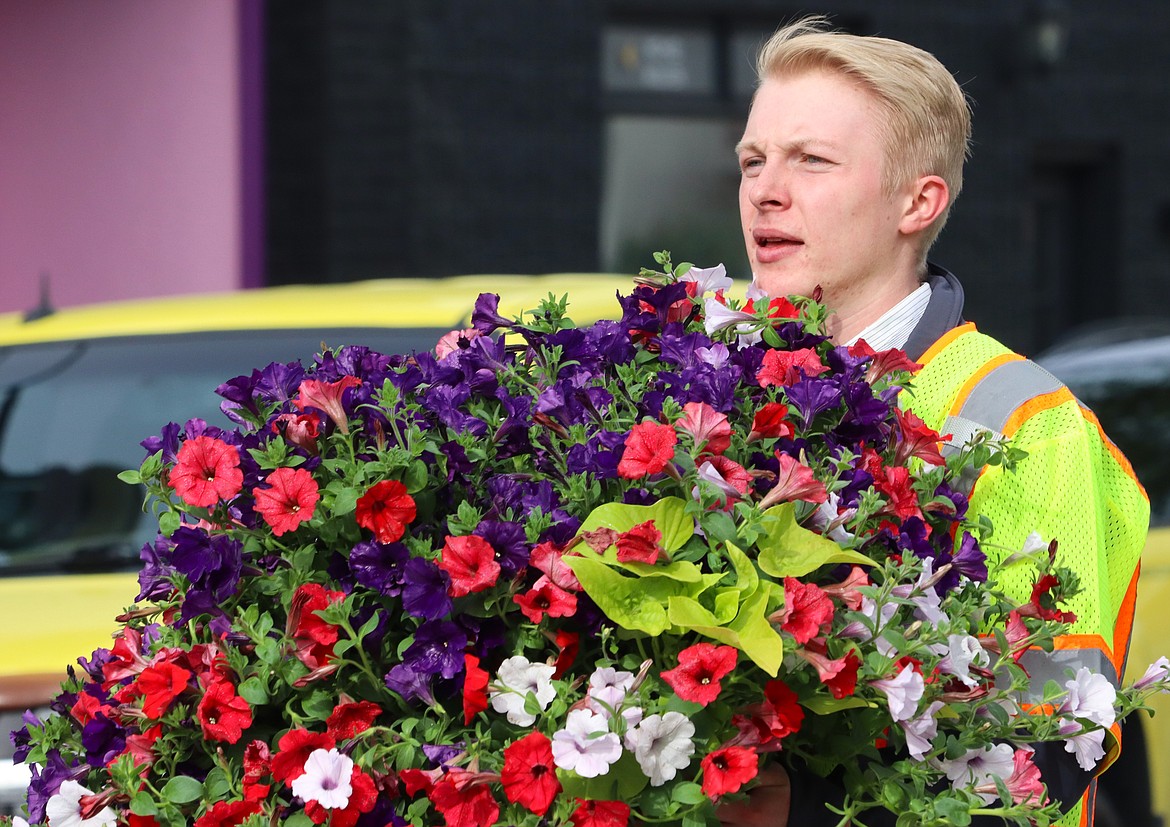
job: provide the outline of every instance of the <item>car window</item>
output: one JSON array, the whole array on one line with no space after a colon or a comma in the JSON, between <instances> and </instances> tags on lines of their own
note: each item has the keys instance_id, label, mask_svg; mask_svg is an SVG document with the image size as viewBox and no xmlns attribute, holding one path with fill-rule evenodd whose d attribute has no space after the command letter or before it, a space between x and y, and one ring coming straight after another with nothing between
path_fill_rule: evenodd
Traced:
<instances>
[{"instance_id":1,"label":"car window","mask_svg":"<svg viewBox=\"0 0 1170 827\"><path fill-rule=\"evenodd\" d=\"M243 331L39 344L0 348L0 576L39 573L109 571L137 568L139 547L155 538L156 524L142 512L143 492L116 479L119 472L138 466L145 455L139 441L159 433L165 424L200 417L212 424L227 425L214 389L225 381L276 361L308 361L325 345L363 344L388 354L431 348L446 330L322 329L302 331Z\"/></svg>"}]
</instances>

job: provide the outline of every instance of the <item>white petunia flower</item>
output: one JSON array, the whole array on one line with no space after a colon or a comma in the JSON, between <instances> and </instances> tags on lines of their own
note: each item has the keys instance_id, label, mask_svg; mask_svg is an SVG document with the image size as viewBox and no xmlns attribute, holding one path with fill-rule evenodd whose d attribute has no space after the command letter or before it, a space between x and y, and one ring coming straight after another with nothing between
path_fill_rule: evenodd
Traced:
<instances>
[{"instance_id":1,"label":"white petunia flower","mask_svg":"<svg viewBox=\"0 0 1170 827\"><path fill-rule=\"evenodd\" d=\"M1135 690L1145 689L1155 684L1162 684L1161 692L1170 692L1166 685L1170 678L1170 660L1166 656L1162 656L1149 666L1143 676L1132 685Z\"/></svg>"},{"instance_id":2,"label":"white petunia flower","mask_svg":"<svg viewBox=\"0 0 1170 827\"><path fill-rule=\"evenodd\" d=\"M344 809L348 804L352 791L351 779L354 762L349 756L341 754L336 748L327 750L318 748L314 750L306 761L303 774L292 781L292 793L306 802L315 801L325 809Z\"/></svg>"},{"instance_id":3,"label":"white petunia flower","mask_svg":"<svg viewBox=\"0 0 1170 827\"><path fill-rule=\"evenodd\" d=\"M935 715L945 705L941 702L934 700L922 714L910 720L899 722L904 731L908 752L915 760L922 761L925 754L933 748L932 740L937 734L937 722Z\"/></svg>"},{"instance_id":4,"label":"white petunia flower","mask_svg":"<svg viewBox=\"0 0 1170 827\"><path fill-rule=\"evenodd\" d=\"M606 775L611 765L619 759L622 753L621 741L616 734L608 730L608 723L605 717L585 708L580 708L568 712L564 728L553 734L552 749L554 762L558 768L572 771L585 779Z\"/></svg>"},{"instance_id":5,"label":"white petunia flower","mask_svg":"<svg viewBox=\"0 0 1170 827\"><path fill-rule=\"evenodd\" d=\"M955 788L974 787L990 783L994 786L994 779L998 778L1005 781L1011 776L1014 769L1014 749L1007 744L987 745L982 749L970 750L958 759L940 761L940 766ZM990 803L997 796L977 793L985 802Z\"/></svg>"},{"instance_id":6,"label":"white petunia flower","mask_svg":"<svg viewBox=\"0 0 1170 827\"><path fill-rule=\"evenodd\" d=\"M939 664L940 670L957 678L968 687L974 687L978 684L978 680L970 676L969 671L972 664L978 667L986 667L990 661L990 657L978 639L970 635L949 634L948 639L948 647L947 654Z\"/></svg>"},{"instance_id":7,"label":"white petunia flower","mask_svg":"<svg viewBox=\"0 0 1170 827\"><path fill-rule=\"evenodd\" d=\"M602 667L595 670L590 677L587 701L588 707L608 720L615 711L621 710L621 714L629 726L635 726L641 719L642 711L640 707L630 706L623 709L628 692L633 686L636 676L628 671L620 671L610 667Z\"/></svg>"},{"instance_id":8,"label":"white petunia flower","mask_svg":"<svg viewBox=\"0 0 1170 827\"><path fill-rule=\"evenodd\" d=\"M872 680L871 684L885 693L893 719L898 722L909 720L916 715L918 703L924 694L925 684L922 675L915 671L912 665L907 664L898 675L891 679Z\"/></svg>"},{"instance_id":9,"label":"white petunia flower","mask_svg":"<svg viewBox=\"0 0 1170 827\"><path fill-rule=\"evenodd\" d=\"M46 814L50 827L113 827L117 822L117 814L108 806L89 818L81 818L80 799L94 794L75 780L64 780L57 793L50 797L46 804Z\"/></svg>"},{"instance_id":10,"label":"white petunia flower","mask_svg":"<svg viewBox=\"0 0 1170 827\"><path fill-rule=\"evenodd\" d=\"M693 267L684 274L678 277L680 282L695 282L697 286L697 294L701 296L706 293L730 289L733 285L732 279L726 275L726 268L722 263L711 268L703 268Z\"/></svg>"},{"instance_id":11,"label":"white petunia flower","mask_svg":"<svg viewBox=\"0 0 1170 827\"><path fill-rule=\"evenodd\" d=\"M1110 727L1116 721L1116 711L1114 707L1116 700L1116 690L1104 676L1085 667L1081 667L1073 679L1064 684L1069 694L1057 712L1076 718L1086 719L1103 727Z\"/></svg>"},{"instance_id":12,"label":"white petunia flower","mask_svg":"<svg viewBox=\"0 0 1170 827\"><path fill-rule=\"evenodd\" d=\"M1072 722L1068 722L1060 727L1059 732L1066 736L1065 743L1065 751L1072 753L1081 769L1087 772L1092 771L1096 768L1097 764L1105 755L1104 744L1105 731L1100 729L1085 733L1079 725Z\"/></svg>"},{"instance_id":13,"label":"white petunia flower","mask_svg":"<svg viewBox=\"0 0 1170 827\"><path fill-rule=\"evenodd\" d=\"M490 690L489 696L493 710L505 714L509 722L518 726L527 727L535 723L536 717L525 709L527 693L533 694L541 710L545 710L556 696L556 692L552 685L552 677L555 671L555 666L539 663L532 663L524 656L514 656L504 660L497 673L497 682Z\"/></svg>"},{"instance_id":14,"label":"white petunia flower","mask_svg":"<svg viewBox=\"0 0 1170 827\"><path fill-rule=\"evenodd\" d=\"M633 752L644 774L649 778L651 786L660 786L673 779L678 771L689 766L695 747L692 739L695 733L694 724L684 715L676 711L670 711L662 715L655 714L646 718L636 727L627 731L625 741L627 749Z\"/></svg>"}]
</instances>

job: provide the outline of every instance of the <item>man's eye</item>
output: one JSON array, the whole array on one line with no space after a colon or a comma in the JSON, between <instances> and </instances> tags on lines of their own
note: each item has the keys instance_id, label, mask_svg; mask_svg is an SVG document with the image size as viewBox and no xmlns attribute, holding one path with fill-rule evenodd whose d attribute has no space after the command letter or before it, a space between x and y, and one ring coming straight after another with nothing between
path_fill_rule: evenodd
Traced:
<instances>
[{"instance_id":1,"label":"man's eye","mask_svg":"<svg viewBox=\"0 0 1170 827\"><path fill-rule=\"evenodd\" d=\"M762 158L752 157L741 160L740 165L742 172L747 173L750 171L757 170L763 166L764 162Z\"/></svg>"},{"instance_id":2,"label":"man's eye","mask_svg":"<svg viewBox=\"0 0 1170 827\"><path fill-rule=\"evenodd\" d=\"M801 160L807 163L816 165L819 164L825 164L829 162L822 157L809 154L805 154L801 156Z\"/></svg>"}]
</instances>

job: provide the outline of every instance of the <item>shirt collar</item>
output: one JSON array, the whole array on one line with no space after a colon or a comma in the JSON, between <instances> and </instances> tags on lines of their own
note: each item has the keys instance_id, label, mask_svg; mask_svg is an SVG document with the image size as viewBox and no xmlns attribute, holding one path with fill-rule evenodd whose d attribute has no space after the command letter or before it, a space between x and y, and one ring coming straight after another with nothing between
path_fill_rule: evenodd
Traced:
<instances>
[{"instance_id":1,"label":"shirt collar","mask_svg":"<svg viewBox=\"0 0 1170 827\"><path fill-rule=\"evenodd\" d=\"M863 330L846 344L851 345L862 339L875 351L880 351L904 347L912 331L924 315L931 296L931 288L929 283L923 283L912 292Z\"/></svg>"}]
</instances>

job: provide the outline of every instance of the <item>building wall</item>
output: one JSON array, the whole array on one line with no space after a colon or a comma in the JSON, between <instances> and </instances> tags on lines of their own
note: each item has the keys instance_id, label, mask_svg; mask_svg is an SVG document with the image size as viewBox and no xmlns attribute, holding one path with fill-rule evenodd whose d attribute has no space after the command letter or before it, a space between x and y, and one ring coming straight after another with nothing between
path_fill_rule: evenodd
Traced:
<instances>
[{"instance_id":1,"label":"building wall","mask_svg":"<svg viewBox=\"0 0 1170 827\"><path fill-rule=\"evenodd\" d=\"M56 307L94 301L238 287L245 282L240 54L241 16L238 0L202 0L196 3L160 3L153 0L39 0L0 5L0 311L29 309L38 303L41 274L47 274Z\"/></svg>"}]
</instances>

